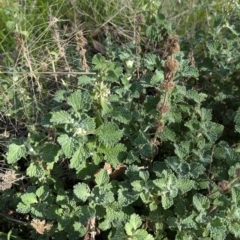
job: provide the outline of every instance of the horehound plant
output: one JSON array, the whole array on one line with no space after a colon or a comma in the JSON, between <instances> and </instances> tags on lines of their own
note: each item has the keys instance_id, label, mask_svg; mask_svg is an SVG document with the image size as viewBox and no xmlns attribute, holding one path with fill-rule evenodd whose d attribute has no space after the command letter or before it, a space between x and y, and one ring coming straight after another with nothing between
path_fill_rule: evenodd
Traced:
<instances>
[{"instance_id":1,"label":"horehound plant","mask_svg":"<svg viewBox=\"0 0 240 240\"><path fill-rule=\"evenodd\" d=\"M139 55L141 52L142 51L140 43L141 43L141 35L142 25L144 22L144 16L141 14L137 14L135 17L134 34L134 43L136 46L136 56L140 56ZM140 75L139 73L140 63L140 59L138 58L137 57L136 64L137 77L139 80Z\"/></svg>"},{"instance_id":2,"label":"horehound plant","mask_svg":"<svg viewBox=\"0 0 240 240\"><path fill-rule=\"evenodd\" d=\"M29 49L29 45L28 41L27 36L24 36L21 32L16 30L14 38L15 38L15 49L18 55L15 65L16 66L19 64L27 68L27 69L26 73L27 77L19 77L18 72L14 73L16 74L15 78L12 79L15 80L15 84L19 84L22 81L26 83L26 86L31 86L32 84L31 90L32 90L34 94L32 96L36 105L38 104L38 101L35 93L41 93L42 89L42 87L39 80L39 75L36 74L35 69L36 61L33 57L31 51L31 49ZM21 86L19 92L22 96L22 98L26 100L26 103L28 101L28 97L26 93L26 87ZM25 105L28 105L26 104L25 103L24 108L26 108L25 112L26 114L28 110Z\"/></svg>"},{"instance_id":3,"label":"horehound plant","mask_svg":"<svg viewBox=\"0 0 240 240\"><path fill-rule=\"evenodd\" d=\"M16 32L15 35L16 51L17 49L18 53L19 56L23 56L24 64L29 70L29 76L34 78L37 79L37 78L34 72L33 66L32 66L34 61L33 60L30 53L25 40L23 34ZM38 84L39 86L41 85L39 84Z\"/></svg>"},{"instance_id":4,"label":"horehound plant","mask_svg":"<svg viewBox=\"0 0 240 240\"><path fill-rule=\"evenodd\" d=\"M69 63L68 63L65 50L64 45L59 33L59 29L57 24L59 20L56 17L52 16L51 11L50 13L49 20L49 25L52 29L52 31L53 39L56 44L58 48L58 54L60 58L64 59L65 63L65 70L70 72L71 70ZM55 69L55 65L53 60L52 63L53 69Z\"/></svg>"},{"instance_id":5,"label":"horehound plant","mask_svg":"<svg viewBox=\"0 0 240 240\"><path fill-rule=\"evenodd\" d=\"M165 61L164 82L160 84L160 89L164 89L164 95L163 100L158 103L157 105L157 109L159 113L158 119L156 121L157 128L153 143L157 141L157 134L163 132L164 127L163 114L167 114L170 110L170 107L167 102L168 102L168 98L169 94L174 87L175 83L173 82L173 78L175 73L179 67L179 65L178 61L174 58L174 54L178 52L179 52L180 48L179 43L179 39L177 35L171 35L173 36L169 36L165 45L165 50L163 54L163 58L167 57L167 60Z\"/></svg>"},{"instance_id":6,"label":"horehound plant","mask_svg":"<svg viewBox=\"0 0 240 240\"><path fill-rule=\"evenodd\" d=\"M76 45L76 50L79 51L80 58L80 62L82 66L83 71L87 72L87 71L89 67L87 63L86 57L85 54L86 56L86 51L85 46L87 45L87 41L83 34L83 30L82 32L81 30L76 33L76 41L77 47Z\"/></svg>"}]
</instances>

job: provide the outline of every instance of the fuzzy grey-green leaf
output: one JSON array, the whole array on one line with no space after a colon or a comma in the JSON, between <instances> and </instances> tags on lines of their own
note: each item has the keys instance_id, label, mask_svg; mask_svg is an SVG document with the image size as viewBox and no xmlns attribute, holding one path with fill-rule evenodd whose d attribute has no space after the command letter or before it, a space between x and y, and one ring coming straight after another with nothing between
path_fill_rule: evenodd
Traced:
<instances>
[{"instance_id":1,"label":"fuzzy grey-green leaf","mask_svg":"<svg viewBox=\"0 0 240 240\"><path fill-rule=\"evenodd\" d=\"M26 147L23 145L18 145L14 143L10 144L7 154L7 162L10 164L12 164L16 162L21 159L21 158L26 156L27 150L26 152Z\"/></svg>"},{"instance_id":2,"label":"fuzzy grey-green leaf","mask_svg":"<svg viewBox=\"0 0 240 240\"><path fill-rule=\"evenodd\" d=\"M114 123L113 122L109 122L109 123L101 125L96 131L97 136L99 137L99 141L105 145L107 146L116 144L121 138L123 135L123 130L120 130L118 126Z\"/></svg>"},{"instance_id":3,"label":"fuzzy grey-green leaf","mask_svg":"<svg viewBox=\"0 0 240 240\"><path fill-rule=\"evenodd\" d=\"M73 108L75 112L81 111L82 112L89 110L91 108L92 100L92 99L88 92L83 92L79 90L78 90L74 92L68 97L67 102Z\"/></svg>"},{"instance_id":4,"label":"fuzzy grey-green leaf","mask_svg":"<svg viewBox=\"0 0 240 240\"><path fill-rule=\"evenodd\" d=\"M90 195L90 189L88 185L84 183L78 183L78 184L74 186L74 190L73 190L75 195L82 201L85 202Z\"/></svg>"},{"instance_id":5,"label":"fuzzy grey-green leaf","mask_svg":"<svg viewBox=\"0 0 240 240\"><path fill-rule=\"evenodd\" d=\"M110 178L106 170L105 169L101 169L97 174L96 178L95 179L95 180L97 184L98 185L100 186L108 183L110 179Z\"/></svg>"}]
</instances>

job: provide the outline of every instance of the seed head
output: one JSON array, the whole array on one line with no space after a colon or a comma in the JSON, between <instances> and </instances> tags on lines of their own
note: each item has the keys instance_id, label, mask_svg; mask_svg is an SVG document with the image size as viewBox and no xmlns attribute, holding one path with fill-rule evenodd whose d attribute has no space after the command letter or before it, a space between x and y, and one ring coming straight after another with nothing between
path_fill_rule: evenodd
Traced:
<instances>
[{"instance_id":1,"label":"seed head","mask_svg":"<svg viewBox=\"0 0 240 240\"><path fill-rule=\"evenodd\" d=\"M161 102L159 102L157 106L157 110L162 113L168 113L170 110L170 106L165 103L165 104Z\"/></svg>"},{"instance_id":2,"label":"seed head","mask_svg":"<svg viewBox=\"0 0 240 240\"><path fill-rule=\"evenodd\" d=\"M176 35L172 35L174 36L169 36L165 45L165 52L164 50L163 58L167 58L165 57L170 56L180 51L179 40L178 36Z\"/></svg>"},{"instance_id":3,"label":"seed head","mask_svg":"<svg viewBox=\"0 0 240 240\"><path fill-rule=\"evenodd\" d=\"M136 22L139 24L143 23L145 20L144 15L142 14L140 14L136 16Z\"/></svg>"},{"instance_id":4,"label":"seed head","mask_svg":"<svg viewBox=\"0 0 240 240\"><path fill-rule=\"evenodd\" d=\"M171 80L169 81L165 81L159 86L167 92L171 91L173 89L175 85L175 83Z\"/></svg>"},{"instance_id":5,"label":"seed head","mask_svg":"<svg viewBox=\"0 0 240 240\"><path fill-rule=\"evenodd\" d=\"M82 31L78 31L76 34L76 40L77 46L77 50L82 49L86 44L87 46L87 41L85 37L84 36Z\"/></svg>"},{"instance_id":6,"label":"seed head","mask_svg":"<svg viewBox=\"0 0 240 240\"><path fill-rule=\"evenodd\" d=\"M220 182L219 181L218 185L220 189L219 188L220 192L228 192L229 191L231 187L228 181L224 180Z\"/></svg>"},{"instance_id":7,"label":"seed head","mask_svg":"<svg viewBox=\"0 0 240 240\"><path fill-rule=\"evenodd\" d=\"M240 168L237 168L236 171L236 175L239 179L240 175Z\"/></svg>"},{"instance_id":8,"label":"seed head","mask_svg":"<svg viewBox=\"0 0 240 240\"><path fill-rule=\"evenodd\" d=\"M163 120L159 119L161 120L157 119L156 121L156 125L157 129L156 132L159 133L163 132L165 124L164 126L164 124Z\"/></svg>"},{"instance_id":9,"label":"seed head","mask_svg":"<svg viewBox=\"0 0 240 240\"><path fill-rule=\"evenodd\" d=\"M165 63L165 70L168 71L172 72L176 72L179 67L179 63L176 59L172 58L170 58L166 60Z\"/></svg>"}]
</instances>

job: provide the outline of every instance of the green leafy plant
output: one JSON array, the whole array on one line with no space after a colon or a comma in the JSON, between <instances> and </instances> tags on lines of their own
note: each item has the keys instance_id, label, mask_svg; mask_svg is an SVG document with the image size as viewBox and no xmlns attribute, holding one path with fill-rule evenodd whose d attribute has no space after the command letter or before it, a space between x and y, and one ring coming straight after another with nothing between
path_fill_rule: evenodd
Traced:
<instances>
[{"instance_id":1,"label":"green leafy plant","mask_svg":"<svg viewBox=\"0 0 240 240\"><path fill-rule=\"evenodd\" d=\"M101 54L86 54L88 41L80 30L76 36L76 43L80 58L80 71L70 71L70 65L67 59L72 53L60 44L59 25L51 19L53 35L56 41L56 59L52 61L54 67L61 58L74 79L63 76L61 85L54 88L51 94L44 94L45 98L41 104L36 101L39 113L33 118L25 118L21 103L15 112L11 112L9 119L31 119L24 127L23 132L8 137L6 129L2 136L8 145L3 154L5 161L1 161L0 185L3 197L0 206L1 222L8 223L5 232L13 231L13 236L35 239L150 239L239 239L239 194L240 160L238 135L240 122L239 117L237 73L239 68L235 65L238 53L233 50L239 49L238 32L234 28L235 14L224 20L227 25L222 30L221 23L216 20L214 29L202 37L197 35L195 39L196 46L188 57L183 50L188 40L183 39L173 32L171 24L161 12L163 8L151 0L143 12L152 13L146 18L147 28L144 27L144 19L138 14L139 21L135 26L135 41L117 47L106 43L106 51ZM8 82L3 82L4 92L13 100L20 96L12 91ZM159 43L163 44L159 52L149 49ZM149 38L148 47L142 35L144 30ZM59 81L54 74L51 79L57 86ZM25 39L21 36L23 48L27 46ZM35 76L31 76L31 81L41 81ZM28 92L21 97L29 96L31 104L31 96ZM228 43L223 39L226 33ZM154 6L160 7L158 11Z\"/></svg>"}]
</instances>

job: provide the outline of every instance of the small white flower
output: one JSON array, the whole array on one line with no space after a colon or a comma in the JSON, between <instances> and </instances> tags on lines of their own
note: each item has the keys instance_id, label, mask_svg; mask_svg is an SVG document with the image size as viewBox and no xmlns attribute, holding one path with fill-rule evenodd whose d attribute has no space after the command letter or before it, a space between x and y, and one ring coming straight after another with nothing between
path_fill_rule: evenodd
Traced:
<instances>
[{"instance_id":1,"label":"small white flower","mask_svg":"<svg viewBox=\"0 0 240 240\"><path fill-rule=\"evenodd\" d=\"M74 135L85 135L87 132L82 128L77 128Z\"/></svg>"},{"instance_id":2,"label":"small white flower","mask_svg":"<svg viewBox=\"0 0 240 240\"><path fill-rule=\"evenodd\" d=\"M127 68L133 68L134 61L132 60L128 60L124 63L126 63Z\"/></svg>"}]
</instances>

